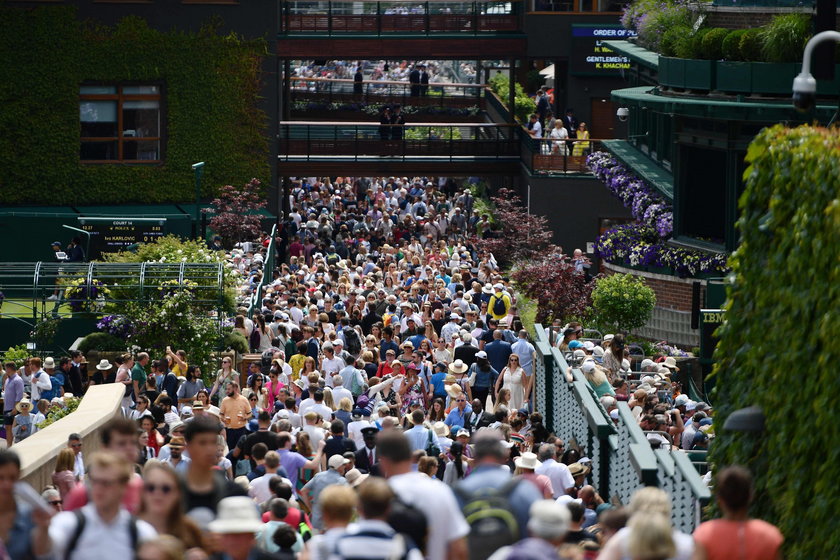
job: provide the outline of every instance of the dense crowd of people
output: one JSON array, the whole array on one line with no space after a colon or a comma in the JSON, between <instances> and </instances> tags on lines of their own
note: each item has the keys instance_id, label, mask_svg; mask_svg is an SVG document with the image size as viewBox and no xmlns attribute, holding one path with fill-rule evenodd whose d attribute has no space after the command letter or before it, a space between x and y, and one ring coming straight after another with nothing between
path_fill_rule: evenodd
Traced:
<instances>
[{"instance_id":1,"label":"dense crowd of people","mask_svg":"<svg viewBox=\"0 0 840 560\"><path fill-rule=\"evenodd\" d=\"M717 496L725 518L702 525L693 538L671 528L669 495L657 488L642 488L624 508L586 483L591 463L584 448L556 437L532 408L536 352L518 317L514 294L492 254L478 249L474 240L490 234L486 216L475 215L473 193L447 178L377 178L296 179L290 193L292 211L272 244L268 238L242 243L228 255L239 279L238 301L249 302L266 274L271 279L251 315L241 306L233 326L258 356L242 372L226 353L216 374L204 377L185 352L166 348L157 356L125 354L115 366L105 359L95 366L96 376L83 375L84 356L73 354L55 364L32 357L20 372L13 362L6 363L4 384L7 437L11 450L0 451L0 559L137 557L143 560L299 558L306 559L486 559L617 558L648 559L729 558L723 539L739 535L747 558L773 558L782 540L772 526L747 518L750 478L741 468L720 471ZM83 395L86 383L123 383L123 413L100 430L100 450L84 456L85 437L74 433L57 457L53 483L38 497L19 489L20 463L13 446L34 432L33 403L59 406L70 394ZM668 394L670 361L644 365L650 372L632 395L627 392L626 358L621 334L595 344L580 341L579 324L561 329L556 343L583 372L602 399L628 399L640 422L675 436L684 434L688 402L653 402L660 390ZM276 250L276 270L263 269L269 246ZM704 423L694 415L695 432L702 433ZM666 430L659 416L673 419Z\"/></svg>"}]
</instances>

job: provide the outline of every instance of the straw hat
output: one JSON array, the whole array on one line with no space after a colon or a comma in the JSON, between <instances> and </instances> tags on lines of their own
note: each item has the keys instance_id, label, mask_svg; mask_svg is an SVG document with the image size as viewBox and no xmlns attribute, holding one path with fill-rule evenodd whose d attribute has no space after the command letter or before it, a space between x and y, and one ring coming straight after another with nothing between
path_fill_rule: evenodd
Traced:
<instances>
[{"instance_id":1,"label":"straw hat","mask_svg":"<svg viewBox=\"0 0 840 560\"><path fill-rule=\"evenodd\" d=\"M112 369L112 364L106 359L102 359L96 367L96 369L102 371L106 371Z\"/></svg>"},{"instance_id":2,"label":"straw hat","mask_svg":"<svg viewBox=\"0 0 840 560\"><path fill-rule=\"evenodd\" d=\"M540 466L541 462L537 459L537 455L531 452L526 452L517 457L514 460L515 466L519 468L534 470Z\"/></svg>"},{"instance_id":3,"label":"straw hat","mask_svg":"<svg viewBox=\"0 0 840 560\"><path fill-rule=\"evenodd\" d=\"M461 374L467 371L468 367L461 359L456 359L449 367L450 372L457 374Z\"/></svg>"},{"instance_id":4,"label":"straw hat","mask_svg":"<svg viewBox=\"0 0 840 560\"><path fill-rule=\"evenodd\" d=\"M50 357L45 358L43 365L44 369L54 369L55 367L55 362L54 358L50 356Z\"/></svg>"},{"instance_id":5,"label":"straw hat","mask_svg":"<svg viewBox=\"0 0 840 560\"><path fill-rule=\"evenodd\" d=\"M26 398L24 398L20 401L19 401L15 407L18 412L23 412L21 408L26 408L27 410L31 410L32 406L32 404L30 400Z\"/></svg>"},{"instance_id":6,"label":"straw hat","mask_svg":"<svg viewBox=\"0 0 840 560\"><path fill-rule=\"evenodd\" d=\"M448 426L442 421L439 421L434 424L433 428L435 433L438 437L448 437L450 431Z\"/></svg>"},{"instance_id":7,"label":"straw hat","mask_svg":"<svg viewBox=\"0 0 840 560\"><path fill-rule=\"evenodd\" d=\"M366 480L369 475L367 474L362 474L358 469L354 468L348 471L345 475L345 479L351 487L356 487Z\"/></svg>"},{"instance_id":8,"label":"straw hat","mask_svg":"<svg viewBox=\"0 0 840 560\"><path fill-rule=\"evenodd\" d=\"M447 393L451 399L455 399L463 393L463 391L460 385L456 383L447 385L445 389Z\"/></svg>"},{"instance_id":9,"label":"straw hat","mask_svg":"<svg viewBox=\"0 0 840 560\"><path fill-rule=\"evenodd\" d=\"M679 371L680 369L677 365L676 359L674 357L670 356L665 358L664 362L662 362L662 365L672 370L674 370Z\"/></svg>"}]
</instances>

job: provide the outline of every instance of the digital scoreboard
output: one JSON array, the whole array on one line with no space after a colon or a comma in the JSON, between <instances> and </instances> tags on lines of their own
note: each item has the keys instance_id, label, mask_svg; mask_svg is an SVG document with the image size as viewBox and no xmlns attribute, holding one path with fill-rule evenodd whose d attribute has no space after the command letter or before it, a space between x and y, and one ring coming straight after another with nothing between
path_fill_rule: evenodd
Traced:
<instances>
[{"instance_id":1,"label":"digital scoreboard","mask_svg":"<svg viewBox=\"0 0 840 560\"><path fill-rule=\"evenodd\" d=\"M166 218L87 217L79 217L80 228L90 234L90 242L88 259L95 259L104 253L118 252L138 243L150 242L166 234Z\"/></svg>"},{"instance_id":2,"label":"digital scoreboard","mask_svg":"<svg viewBox=\"0 0 840 560\"><path fill-rule=\"evenodd\" d=\"M572 46L569 61L571 74L581 75L610 77L619 75L621 71L630 69L630 59L616 53L603 44L604 41L615 40L623 40L636 36L636 31L626 29L618 25L602 25L572 24Z\"/></svg>"}]
</instances>

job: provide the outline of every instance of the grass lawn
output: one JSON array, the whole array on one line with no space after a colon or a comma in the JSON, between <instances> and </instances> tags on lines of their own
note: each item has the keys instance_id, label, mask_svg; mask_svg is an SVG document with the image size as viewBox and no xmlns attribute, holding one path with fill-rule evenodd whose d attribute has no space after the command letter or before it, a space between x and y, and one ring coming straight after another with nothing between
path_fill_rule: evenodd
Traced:
<instances>
[{"instance_id":1,"label":"grass lawn","mask_svg":"<svg viewBox=\"0 0 840 560\"><path fill-rule=\"evenodd\" d=\"M5 299L0 307L0 316L9 317L31 318L33 315L33 311L32 307L33 303L31 299ZM37 310L39 314L44 309L48 312L53 312L57 303L53 301L47 301L44 307L41 302L37 301ZM57 311L62 315L71 315L71 310L69 305L65 303Z\"/></svg>"}]
</instances>

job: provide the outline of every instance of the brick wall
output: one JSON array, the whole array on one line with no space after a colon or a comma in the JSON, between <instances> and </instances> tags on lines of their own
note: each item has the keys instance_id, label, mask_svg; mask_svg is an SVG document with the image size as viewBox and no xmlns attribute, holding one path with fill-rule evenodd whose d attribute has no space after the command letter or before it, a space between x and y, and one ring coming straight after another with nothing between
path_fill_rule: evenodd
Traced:
<instances>
[{"instance_id":1,"label":"brick wall","mask_svg":"<svg viewBox=\"0 0 840 560\"><path fill-rule=\"evenodd\" d=\"M657 303L651 318L647 325L633 333L647 338L657 340L664 340L683 346L699 346L699 331L691 328L692 284L697 280L680 278L656 273L644 272L603 262L601 270L604 274L609 275L620 273L633 275L641 278L656 294ZM704 302L706 281L700 279L701 285L700 301Z\"/></svg>"},{"instance_id":2,"label":"brick wall","mask_svg":"<svg viewBox=\"0 0 840 560\"><path fill-rule=\"evenodd\" d=\"M706 26L711 27L720 27L732 29L758 27L762 26L770 22L773 17L778 14L802 12L802 13L813 14L812 8L781 8L759 7L735 7L707 6L706 11ZM840 23L840 16L838 16L836 28Z\"/></svg>"}]
</instances>

